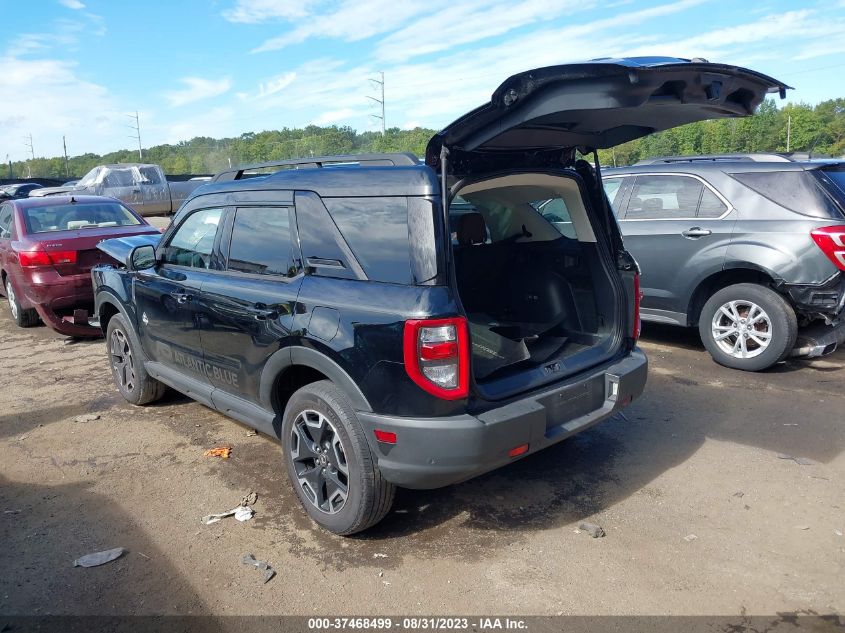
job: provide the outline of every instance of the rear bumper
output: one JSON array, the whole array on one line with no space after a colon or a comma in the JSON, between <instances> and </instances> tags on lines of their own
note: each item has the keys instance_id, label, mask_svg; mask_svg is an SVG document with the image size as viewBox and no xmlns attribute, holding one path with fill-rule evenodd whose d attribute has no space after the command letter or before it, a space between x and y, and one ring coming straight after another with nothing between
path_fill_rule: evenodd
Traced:
<instances>
[{"instance_id":1,"label":"rear bumper","mask_svg":"<svg viewBox=\"0 0 845 633\"><path fill-rule=\"evenodd\" d=\"M800 312L808 314L822 314L830 316L840 315L845 307L845 274L838 272L826 281L819 284L785 284L785 289L795 308Z\"/></svg>"},{"instance_id":2,"label":"rear bumper","mask_svg":"<svg viewBox=\"0 0 845 633\"><path fill-rule=\"evenodd\" d=\"M845 342L845 320L841 320L835 325L812 325L799 331L796 343L791 354L792 357L814 358L827 355L833 352Z\"/></svg>"},{"instance_id":3,"label":"rear bumper","mask_svg":"<svg viewBox=\"0 0 845 633\"><path fill-rule=\"evenodd\" d=\"M47 277L40 273L38 279L31 281L25 288L27 302L34 307L45 324L61 334L78 337L102 337L100 329L87 323L87 315L79 314L72 318L59 316L56 311L62 309L66 311L84 306L92 306L94 301L90 272L71 276L52 275Z\"/></svg>"},{"instance_id":4,"label":"rear bumper","mask_svg":"<svg viewBox=\"0 0 845 633\"><path fill-rule=\"evenodd\" d=\"M477 416L465 415L440 418L417 419L358 412L359 417L382 474L387 480L402 487L422 489L436 488L463 481L497 468L557 443L613 415L642 393L647 378L647 358L638 348L622 360L579 376L567 383L487 411ZM604 391L600 406L580 415L572 413L583 397L594 397L591 385L602 387ZM375 441L374 429L396 433L397 443L392 445ZM517 457L509 457L508 451L527 443L528 451Z\"/></svg>"}]
</instances>

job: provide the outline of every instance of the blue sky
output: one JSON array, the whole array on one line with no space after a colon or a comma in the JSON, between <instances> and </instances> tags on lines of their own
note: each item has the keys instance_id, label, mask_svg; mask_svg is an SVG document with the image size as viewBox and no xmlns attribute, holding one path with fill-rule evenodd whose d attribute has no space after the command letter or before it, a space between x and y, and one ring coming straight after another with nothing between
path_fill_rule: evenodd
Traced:
<instances>
[{"instance_id":1,"label":"blue sky","mask_svg":"<svg viewBox=\"0 0 845 633\"><path fill-rule=\"evenodd\" d=\"M144 0L0 0L5 36L0 48L0 159L20 160L29 157L26 136L31 133L36 156L60 155L62 134L67 136L69 154L100 153L133 146L127 113L139 111L144 146L190 139L195 136L235 136L244 132L318 124L349 125L359 130L376 129L381 124L370 115L377 112L366 96L379 94L369 79L385 72L387 126L439 128L486 100L506 76L530 68L596 57L646 55L694 56L751 67L795 86L788 99L813 103L845 94L845 0L732 2L708 0L576 0L339 0Z\"/></svg>"}]
</instances>

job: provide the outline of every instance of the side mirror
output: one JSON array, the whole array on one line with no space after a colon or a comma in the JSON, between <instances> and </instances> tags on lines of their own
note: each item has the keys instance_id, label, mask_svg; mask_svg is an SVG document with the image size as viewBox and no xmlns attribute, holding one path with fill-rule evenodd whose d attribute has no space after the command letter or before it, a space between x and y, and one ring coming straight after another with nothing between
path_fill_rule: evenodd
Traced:
<instances>
[{"instance_id":1,"label":"side mirror","mask_svg":"<svg viewBox=\"0 0 845 633\"><path fill-rule=\"evenodd\" d=\"M156 264L156 254L155 249L151 244L134 247L127 258L126 265L128 270L133 271L148 269Z\"/></svg>"}]
</instances>

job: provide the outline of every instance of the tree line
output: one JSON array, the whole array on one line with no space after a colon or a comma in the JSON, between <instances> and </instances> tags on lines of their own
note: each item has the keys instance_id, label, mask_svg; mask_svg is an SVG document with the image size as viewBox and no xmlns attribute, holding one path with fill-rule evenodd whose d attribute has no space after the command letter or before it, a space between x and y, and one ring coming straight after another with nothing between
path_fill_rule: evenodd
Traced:
<instances>
[{"instance_id":1,"label":"tree line","mask_svg":"<svg viewBox=\"0 0 845 633\"><path fill-rule=\"evenodd\" d=\"M845 97L822 102L814 106L801 103L778 108L773 100L766 100L755 115L747 118L697 122L629 142L612 149L599 151L603 165L626 165L651 156L745 152L806 152L837 157L845 155ZM322 127L311 125L304 128L250 132L231 138L200 137L174 144L157 145L143 150L143 162L160 164L167 174L212 174L231 166L292 158L324 155L403 151L423 156L427 142L436 130L421 128L406 130L391 127L383 134L370 131L360 133L347 126ZM137 150L126 149L102 155L89 153L69 158L66 169L64 157L40 158L12 163L11 170L14 177L77 178L99 164L139 161ZM0 176L8 176L8 167Z\"/></svg>"}]
</instances>

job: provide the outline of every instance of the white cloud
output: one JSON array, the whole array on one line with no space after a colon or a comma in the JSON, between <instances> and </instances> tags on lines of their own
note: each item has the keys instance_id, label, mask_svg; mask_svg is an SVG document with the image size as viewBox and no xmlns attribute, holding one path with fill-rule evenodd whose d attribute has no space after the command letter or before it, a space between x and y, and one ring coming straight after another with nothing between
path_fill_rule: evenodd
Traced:
<instances>
[{"instance_id":1,"label":"white cloud","mask_svg":"<svg viewBox=\"0 0 845 633\"><path fill-rule=\"evenodd\" d=\"M228 10L224 11L223 15L227 20L237 23L258 23L281 19L288 20L302 18L309 13L309 5L315 3L302 0L237 0L235 6Z\"/></svg>"},{"instance_id":2,"label":"white cloud","mask_svg":"<svg viewBox=\"0 0 845 633\"><path fill-rule=\"evenodd\" d=\"M66 135L70 153L114 149L115 138L125 137L125 117L113 97L105 87L82 79L76 75L76 65L70 62L51 59L25 60L3 53L0 57L0 67L4 68L3 81L5 94L13 94L16 98L5 100L0 120L0 144L13 160L26 158L28 153L21 139L32 132L36 156L53 156L61 154L62 135Z\"/></svg>"},{"instance_id":3,"label":"white cloud","mask_svg":"<svg viewBox=\"0 0 845 633\"><path fill-rule=\"evenodd\" d=\"M85 4L79 0L58 0L60 4L67 8L74 10L80 10L85 8Z\"/></svg>"},{"instance_id":4,"label":"white cloud","mask_svg":"<svg viewBox=\"0 0 845 633\"><path fill-rule=\"evenodd\" d=\"M403 2L395 0L343 0L334 11L308 14L305 19L296 21L300 25L277 37L267 40L253 50L253 52L263 52L281 49L289 45L303 42L313 37L341 39L347 41L357 41L393 30L427 12L438 11L450 4L449 0L431 0L427 3L419 2Z\"/></svg>"},{"instance_id":5,"label":"white cloud","mask_svg":"<svg viewBox=\"0 0 845 633\"><path fill-rule=\"evenodd\" d=\"M358 113L351 108L343 108L343 109L328 111L323 113L311 121L312 124L320 126L334 124L349 119Z\"/></svg>"},{"instance_id":6,"label":"white cloud","mask_svg":"<svg viewBox=\"0 0 845 633\"><path fill-rule=\"evenodd\" d=\"M179 81L186 86L182 89L169 92L164 95L171 105L175 107L221 95L229 91L232 85L231 78L227 77L217 80L207 79L196 77L185 77Z\"/></svg>"}]
</instances>

